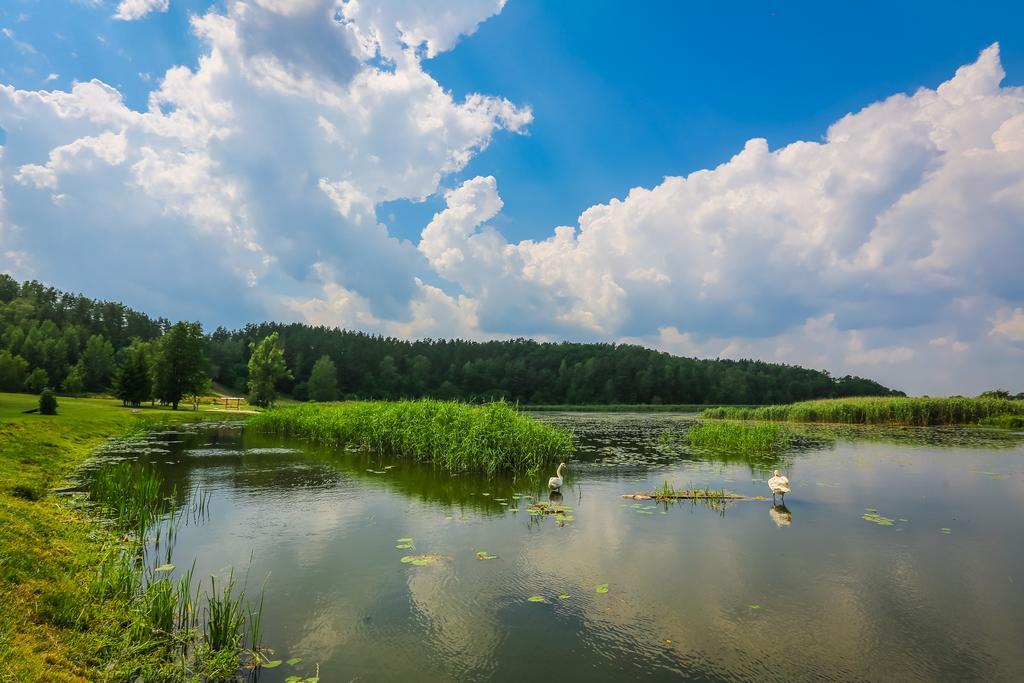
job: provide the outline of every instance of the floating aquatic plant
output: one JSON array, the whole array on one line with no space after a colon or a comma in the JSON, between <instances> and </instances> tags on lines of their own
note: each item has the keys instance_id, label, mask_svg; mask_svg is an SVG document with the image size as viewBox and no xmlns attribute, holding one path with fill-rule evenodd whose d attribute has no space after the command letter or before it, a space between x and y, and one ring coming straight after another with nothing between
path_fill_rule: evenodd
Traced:
<instances>
[{"instance_id":1,"label":"floating aquatic plant","mask_svg":"<svg viewBox=\"0 0 1024 683\"><path fill-rule=\"evenodd\" d=\"M426 566L442 559L442 556L435 554L423 554L421 555L415 555L403 556L400 560L402 563L409 564L416 566Z\"/></svg>"},{"instance_id":2,"label":"floating aquatic plant","mask_svg":"<svg viewBox=\"0 0 1024 683\"><path fill-rule=\"evenodd\" d=\"M883 526L894 526L894 519L880 515L875 511L869 511L861 516L864 520Z\"/></svg>"}]
</instances>

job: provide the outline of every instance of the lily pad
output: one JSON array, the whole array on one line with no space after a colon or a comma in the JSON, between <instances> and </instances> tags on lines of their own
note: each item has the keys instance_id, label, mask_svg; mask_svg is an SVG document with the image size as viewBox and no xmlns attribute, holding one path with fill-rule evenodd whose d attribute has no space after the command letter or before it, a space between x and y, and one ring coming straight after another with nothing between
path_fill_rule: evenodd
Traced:
<instances>
[{"instance_id":1,"label":"lily pad","mask_svg":"<svg viewBox=\"0 0 1024 683\"><path fill-rule=\"evenodd\" d=\"M529 602L540 603L546 603L549 601L545 597L537 595L533 596L530 596L528 599Z\"/></svg>"},{"instance_id":2,"label":"lily pad","mask_svg":"<svg viewBox=\"0 0 1024 683\"><path fill-rule=\"evenodd\" d=\"M571 598L571 594L563 593L558 595L559 600L565 600Z\"/></svg>"},{"instance_id":3,"label":"lily pad","mask_svg":"<svg viewBox=\"0 0 1024 683\"><path fill-rule=\"evenodd\" d=\"M171 564L164 564L154 569L155 572L167 572L171 571L175 569L175 565Z\"/></svg>"},{"instance_id":4,"label":"lily pad","mask_svg":"<svg viewBox=\"0 0 1024 683\"><path fill-rule=\"evenodd\" d=\"M869 512L862 515L862 519L883 526L893 526L894 522L892 518L885 517L880 515L876 512Z\"/></svg>"},{"instance_id":5,"label":"lily pad","mask_svg":"<svg viewBox=\"0 0 1024 683\"><path fill-rule=\"evenodd\" d=\"M262 668L275 668L281 665L284 662L281 660L271 660L273 661L268 661L262 664L261 663Z\"/></svg>"},{"instance_id":6,"label":"lily pad","mask_svg":"<svg viewBox=\"0 0 1024 683\"><path fill-rule=\"evenodd\" d=\"M609 584L599 584L595 586L595 592L600 594L604 594L608 593L609 589Z\"/></svg>"},{"instance_id":7,"label":"lily pad","mask_svg":"<svg viewBox=\"0 0 1024 683\"><path fill-rule=\"evenodd\" d=\"M286 660L286 663L290 666L294 666L302 661L302 659L297 657Z\"/></svg>"},{"instance_id":8,"label":"lily pad","mask_svg":"<svg viewBox=\"0 0 1024 683\"><path fill-rule=\"evenodd\" d=\"M441 555L433 554L423 554L421 555L401 557L401 563L411 564L415 566L426 566L435 562L441 559L443 559Z\"/></svg>"},{"instance_id":9,"label":"lily pad","mask_svg":"<svg viewBox=\"0 0 1024 683\"><path fill-rule=\"evenodd\" d=\"M756 610L761 608L761 606L757 604L751 604L747 606L751 609Z\"/></svg>"},{"instance_id":10,"label":"lily pad","mask_svg":"<svg viewBox=\"0 0 1024 683\"><path fill-rule=\"evenodd\" d=\"M941 530L940 528L940 533L945 534L951 534L951 529L949 528L942 528Z\"/></svg>"},{"instance_id":11,"label":"lily pad","mask_svg":"<svg viewBox=\"0 0 1024 683\"><path fill-rule=\"evenodd\" d=\"M413 543L414 539L410 537L403 537L405 538L400 538L396 539L396 543Z\"/></svg>"},{"instance_id":12,"label":"lily pad","mask_svg":"<svg viewBox=\"0 0 1024 683\"><path fill-rule=\"evenodd\" d=\"M498 556L491 554L486 551L477 551L476 555L478 560L490 560L497 559Z\"/></svg>"},{"instance_id":13,"label":"lily pad","mask_svg":"<svg viewBox=\"0 0 1024 683\"><path fill-rule=\"evenodd\" d=\"M397 549L413 549L416 547L411 543L401 543L395 545L396 550Z\"/></svg>"}]
</instances>

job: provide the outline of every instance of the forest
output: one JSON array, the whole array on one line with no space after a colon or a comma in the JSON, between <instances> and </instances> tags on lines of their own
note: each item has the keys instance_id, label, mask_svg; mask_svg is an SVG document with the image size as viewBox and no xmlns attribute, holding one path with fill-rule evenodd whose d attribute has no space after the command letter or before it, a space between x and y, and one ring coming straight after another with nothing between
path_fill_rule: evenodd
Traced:
<instances>
[{"instance_id":1,"label":"forest","mask_svg":"<svg viewBox=\"0 0 1024 683\"><path fill-rule=\"evenodd\" d=\"M295 323L259 323L235 331L220 327L206 335L197 323L175 323L138 312L121 304L68 293L31 281L22 283L0 273L0 390L36 393L47 387L72 395L113 391L131 404L153 398L172 403L209 387L208 380L236 395L251 393L262 384L297 400L431 398L476 401L500 398L525 404L775 404L819 398L903 395L874 381L854 376L834 377L823 371L755 360L700 359L681 357L635 345L608 343L543 343L528 339L480 342L455 339L404 340L357 331ZM131 401L125 386L135 386Z\"/></svg>"}]
</instances>

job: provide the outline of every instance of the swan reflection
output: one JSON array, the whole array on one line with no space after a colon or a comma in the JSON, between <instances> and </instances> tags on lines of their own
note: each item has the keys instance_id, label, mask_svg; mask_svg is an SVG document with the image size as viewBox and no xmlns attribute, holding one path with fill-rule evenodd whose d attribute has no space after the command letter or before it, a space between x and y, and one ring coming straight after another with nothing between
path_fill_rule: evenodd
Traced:
<instances>
[{"instance_id":1,"label":"swan reflection","mask_svg":"<svg viewBox=\"0 0 1024 683\"><path fill-rule=\"evenodd\" d=\"M770 516L772 520L778 528L789 526L792 522L792 514L788 508L783 504L774 504L769 511Z\"/></svg>"}]
</instances>

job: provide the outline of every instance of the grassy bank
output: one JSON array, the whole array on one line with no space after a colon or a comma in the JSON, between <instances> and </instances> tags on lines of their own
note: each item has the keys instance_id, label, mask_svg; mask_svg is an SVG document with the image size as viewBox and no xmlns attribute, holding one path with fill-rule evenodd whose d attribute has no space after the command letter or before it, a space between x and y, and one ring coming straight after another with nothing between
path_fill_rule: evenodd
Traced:
<instances>
[{"instance_id":1,"label":"grassy bank","mask_svg":"<svg viewBox=\"0 0 1024 683\"><path fill-rule=\"evenodd\" d=\"M721 407L705 410L701 417L711 418L819 423L858 424L879 424L925 426L977 424L983 420L1009 415L1014 416L1024 415L1024 401L986 398L940 398L878 397L874 398L829 399L754 408Z\"/></svg>"},{"instance_id":2,"label":"grassy bank","mask_svg":"<svg viewBox=\"0 0 1024 683\"><path fill-rule=\"evenodd\" d=\"M530 404L523 404L519 406L523 411L546 412L593 412L597 413L608 412L635 412L666 413L679 412L688 413L697 412L711 408L722 407L714 404L540 404L536 405ZM748 406L726 406L731 407L751 408L757 406Z\"/></svg>"},{"instance_id":3,"label":"grassy bank","mask_svg":"<svg viewBox=\"0 0 1024 683\"><path fill-rule=\"evenodd\" d=\"M250 420L250 427L264 432L297 436L332 446L353 446L384 454L434 463L450 471L481 470L491 473L500 470L535 470L541 466L567 457L572 451L572 435L567 431L538 422L502 402L479 406L453 402L423 400L395 402L363 402L324 404L307 404L264 412Z\"/></svg>"},{"instance_id":4,"label":"grassy bank","mask_svg":"<svg viewBox=\"0 0 1024 683\"><path fill-rule=\"evenodd\" d=\"M134 680L143 670L159 667L160 653L125 646L125 627L132 622L133 603L119 594L97 599L93 592L97 568L103 566L117 540L113 528L99 527L87 511L71 506L69 500L50 493L106 439L161 423L192 421L206 417L224 417L218 413L145 409L134 414L113 400L60 398L58 416L22 413L36 406L37 396L0 393L0 681L56 681Z\"/></svg>"}]
</instances>

